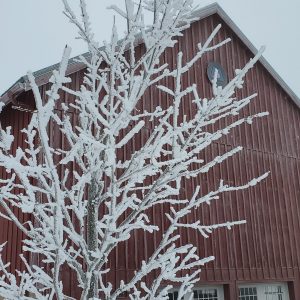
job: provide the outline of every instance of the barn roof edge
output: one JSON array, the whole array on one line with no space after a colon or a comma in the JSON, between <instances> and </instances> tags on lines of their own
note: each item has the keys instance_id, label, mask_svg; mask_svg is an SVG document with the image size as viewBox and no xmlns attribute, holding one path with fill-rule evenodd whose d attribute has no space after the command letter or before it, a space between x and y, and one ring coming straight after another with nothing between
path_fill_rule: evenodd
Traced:
<instances>
[{"instance_id":1,"label":"barn roof edge","mask_svg":"<svg viewBox=\"0 0 300 300\"><path fill-rule=\"evenodd\" d=\"M240 29L233 21L218 3L213 3L197 10L193 13L193 17L200 20L215 14L219 15L221 18L249 49L254 55L259 51L250 41ZM31 89L28 81L27 76L22 76L6 91L0 96L0 101L6 104L10 103L16 97L23 92ZM262 56L259 61L291 98L296 105L300 108L300 99L295 93L275 70L266 59ZM48 67L39 70L33 73L36 79L38 86L44 85L48 82L53 70L57 68L59 64L55 64ZM77 60L78 56L70 59L67 70L67 74L69 75L82 69L86 66ZM81 55L87 56L90 54L85 53Z\"/></svg>"}]
</instances>

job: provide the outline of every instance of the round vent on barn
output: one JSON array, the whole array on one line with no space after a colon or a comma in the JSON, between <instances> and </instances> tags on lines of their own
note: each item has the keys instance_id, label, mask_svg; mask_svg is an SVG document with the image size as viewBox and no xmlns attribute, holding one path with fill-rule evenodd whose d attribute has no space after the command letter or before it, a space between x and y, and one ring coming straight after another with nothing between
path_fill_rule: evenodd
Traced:
<instances>
[{"instance_id":1,"label":"round vent on barn","mask_svg":"<svg viewBox=\"0 0 300 300\"><path fill-rule=\"evenodd\" d=\"M221 86L223 87L227 84L228 80L227 74L226 73L224 69L219 63L215 62L210 62L207 67L207 75L211 83L214 78L215 70L219 71L218 72L217 79L217 86Z\"/></svg>"}]
</instances>

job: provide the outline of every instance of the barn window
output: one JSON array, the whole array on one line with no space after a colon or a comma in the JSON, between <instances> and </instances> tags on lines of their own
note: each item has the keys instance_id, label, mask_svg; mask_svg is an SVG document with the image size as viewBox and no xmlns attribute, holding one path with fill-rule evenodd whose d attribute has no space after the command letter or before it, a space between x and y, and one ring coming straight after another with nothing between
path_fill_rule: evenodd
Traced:
<instances>
[{"instance_id":1,"label":"barn window","mask_svg":"<svg viewBox=\"0 0 300 300\"><path fill-rule=\"evenodd\" d=\"M227 84L228 80L228 78L226 73L223 67L218 63L213 61L214 62L210 62L207 67L207 75L210 81L212 82L214 78L215 74L216 70L217 72L217 86L219 86L223 87Z\"/></svg>"},{"instance_id":2,"label":"barn window","mask_svg":"<svg viewBox=\"0 0 300 300\"><path fill-rule=\"evenodd\" d=\"M267 284L256 284L241 286L239 288L239 300L289 300L288 289L287 284L285 283L269 283Z\"/></svg>"},{"instance_id":3,"label":"barn window","mask_svg":"<svg viewBox=\"0 0 300 300\"><path fill-rule=\"evenodd\" d=\"M239 290L239 300L258 300L257 295L257 288L255 287L241 287Z\"/></svg>"},{"instance_id":4,"label":"barn window","mask_svg":"<svg viewBox=\"0 0 300 300\"><path fill-rule=\"evenodd\" d=\"M192 299L199 300L224 300L224 296L223 287L221 286L202 286L194 288L192 295ZM177 300L178 298L178 291L174 290L168 294L169 298L169 300ZM183 299L190 299L190 294Z\"/></svg>"},{"instance_id":5,"label":"barn window","mask_svg":"<svg viewBox=\"0 0 300 300\"><path fill-rule=\"evenodd\" d=\"M207 300L209 299L214 300L218 300L220 299L218 293L218 289L216 288L204 288L200 289L194 290L193 295L193 299L202 300Z\"/></svg>"},{"instance_id":6,"label":"barn window","mask_svg":"<svg viewBox=\"0 0 300 300\"><path fill-rule=\"evenodd\" d=\"M173 292L168 293L169 300L177 300L178 298L178 292L177 291L173 291Z\"/></svg>"}]
</instances>

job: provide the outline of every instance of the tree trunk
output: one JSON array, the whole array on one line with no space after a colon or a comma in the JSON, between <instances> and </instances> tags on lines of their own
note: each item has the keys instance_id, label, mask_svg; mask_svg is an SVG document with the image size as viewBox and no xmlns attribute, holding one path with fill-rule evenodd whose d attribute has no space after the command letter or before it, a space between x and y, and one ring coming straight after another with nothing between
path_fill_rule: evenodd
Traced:
<instances>
[{"instance_id":1,"label":"tree trunk","mask_svg":"<svg viewBox=\"0 0 300 300\"><path fill-rule=\"evenodd\" d=\"M99 196L98 194L99 190L96 176L93 176L88 190L87 223L88 221L87 228L87 238L88 250L94 252L97 248L97 234L96 223L98 219L98 208L97 199ZM97 274L93 271L92 277L90 283L88 294L88 299L92 298L97 297L98 283L98 278ZM90 261L92 262L94 259L90 252Z\"/></svg>"}]
</instances>

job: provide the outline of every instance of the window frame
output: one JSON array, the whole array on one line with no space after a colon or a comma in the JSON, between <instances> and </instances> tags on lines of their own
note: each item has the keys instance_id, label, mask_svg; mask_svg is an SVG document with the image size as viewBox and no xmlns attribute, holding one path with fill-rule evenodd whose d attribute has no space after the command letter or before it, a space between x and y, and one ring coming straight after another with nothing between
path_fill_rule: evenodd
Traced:
<instances>
[{"instance_id":1,"label":"window frame","mask_svg":"<svg viewBox=\"0 0 300 300\"><path fill-rule=\"evenodd\" d=\"M223 284L221 285L200 285L196 286L193 288L193 292L188 294L184 296L183 300L188 300L192 293L192 296L193 294L193 293L195 290L199 290L204 289L202 290L208 289L206 290L215 289L217 290L218 300L224 300L224 286ZM168 292L171 293L178 291L179 290L175 287ZM196 298L191 298L194 299Z\"/></svg>"},{"instance_id":2,"label":"window frame","mask_svg":"<svg viewBox=\"0 0 300 300\"><path fill-rule=\"evenodd\" d=\"M238 299L240 299L240 288L256 288L257 290L257 299L267 300L269 298L265 293L266 286L267 287L276 287L280 286L282 289L283 295L282 300L289 300L289 291L287 282L266 282L262 283L255 282L251 283L239 283L238 286Z\"/></svg>"},{"instance_id":3,"label":"window frame","mask_svg":"<svg viewBox=\"0 0 300 300\"><path fill-rule=\"evenodd\" d=\"M216 289L217 291L218 300L224 300L224 285L200 285L198 286L197 286L193 288L193 293L196 290L202 290L200 289L207 290ZM196 298L191 298L194 299Z\"/></svg>"}]
</instances>

